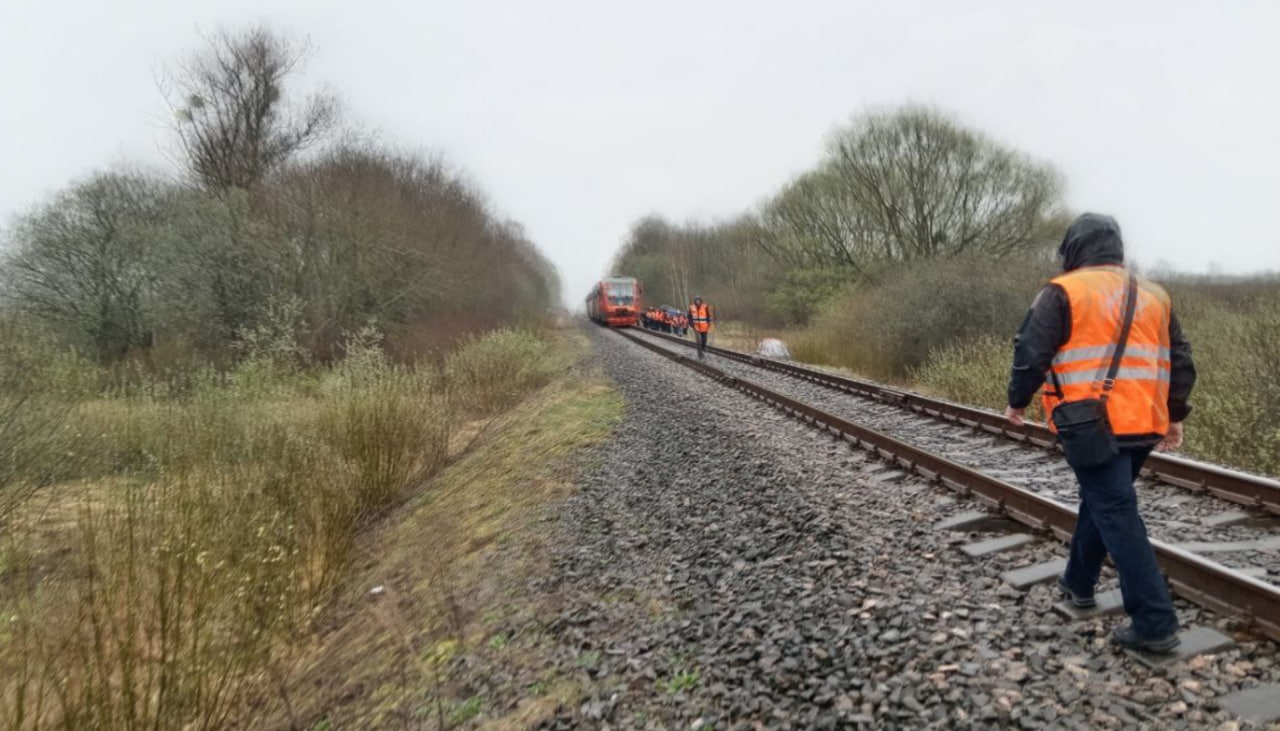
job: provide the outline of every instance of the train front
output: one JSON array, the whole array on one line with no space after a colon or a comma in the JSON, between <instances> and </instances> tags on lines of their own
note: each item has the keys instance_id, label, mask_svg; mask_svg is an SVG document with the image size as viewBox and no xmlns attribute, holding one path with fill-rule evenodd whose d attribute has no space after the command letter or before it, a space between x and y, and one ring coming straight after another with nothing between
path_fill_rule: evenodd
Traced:
<instances>
[{"instance_id":1,"label":"train front","mask_svg":"<svg viewBox=\"0 0 1280 731\"><path fill-rule=\"evenodd\" d=\"M604 320L609 326L622 327L634 326L638 323L639 313L641 306L641 289L639 281L634 278L626 277L615 277L606 279L602 282L605 299L605 307Z\"/></svg>"}]
</instances>

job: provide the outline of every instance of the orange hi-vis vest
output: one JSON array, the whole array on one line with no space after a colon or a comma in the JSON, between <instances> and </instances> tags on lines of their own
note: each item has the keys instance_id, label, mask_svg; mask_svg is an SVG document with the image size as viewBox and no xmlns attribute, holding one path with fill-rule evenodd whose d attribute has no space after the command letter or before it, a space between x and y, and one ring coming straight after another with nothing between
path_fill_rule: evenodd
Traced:
<instances>
[{"instance_id":1,"label":"orange hi-vis vest","mask_svg":"<svg viewBox=\"0 0 1280 731\"><path fill-rule=\"evenodd\" d=\"M689 317L696 332L705 333L709 331L711 322L710 308L708 304L704 302L700 305L691 305L689 311Z\"/></svg>"},{"instance_id":2,"label":"orange hi-vis vest","mask_svg":"<svg viewBox=\"0 0 1280 731\"><path fill-rule=\"evenodd\" d=\"M1051 280L1065 290L1069 302L1071 318L1070 338L1055 355L1042 395L1046 417L1060 402L1099 397L1120 334L1128 272L1120 266L1096 266L1074 270ZM1165 435L1169 425L1168 400L1171 365L1169 331L1171 304L1168 295L1158 286L1139 278L1132 326L1107 404L1108 417L1116 435Z\"/></svg>"}]
</instances>

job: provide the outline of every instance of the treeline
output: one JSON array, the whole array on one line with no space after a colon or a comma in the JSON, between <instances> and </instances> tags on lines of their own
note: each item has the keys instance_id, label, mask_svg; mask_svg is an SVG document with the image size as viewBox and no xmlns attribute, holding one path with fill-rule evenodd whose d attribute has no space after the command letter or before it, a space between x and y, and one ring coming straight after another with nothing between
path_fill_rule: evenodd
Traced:
<instances>
[{"instance_id":1,"label":"treeline","mask_svg":"<svg viewBox=\"0 0 1280 731\"><path fill-rule=\"evenodd\" d=\"M676 224L653 215L636 222L615 261L613 271L642 277L652 298L684 303L696 289L719 305L722 316L762 325L806 325L823 304L850 285L873 278L896 265L929 259L963 257L1042 259L1064 224L1061 176L1049 166L1011 150L933 110L907 106L897 111L866 114L833 132L819 166L796 177L761 205L731 221L714 224Z\"/></svg>"},{"instance_id":2,"label":"treeline","mask_svg":"<svg viewBox=\"0 0 1280 731\"><path fill-rule=\"evenodd\" d=\"M172 141L182 174L176 177L139 170L102 171L70 186L5 230L0 289L7 310L110 363L133 353L198 353L220 357L236 354L247 334L266 327L292 327L307 350L323 358L331 355L342 334L372 323L387 333L390 349L420 355L469 332L534 320L559 301L557 272L516 224L499 216L476 187L441 160L393 149L342 129L338 103L328 94L299 98L288 88L309 54L308 47L262 27L213 35L202 50L172 68L163 88L174 115Z\"/></svg>"}]
</instances>

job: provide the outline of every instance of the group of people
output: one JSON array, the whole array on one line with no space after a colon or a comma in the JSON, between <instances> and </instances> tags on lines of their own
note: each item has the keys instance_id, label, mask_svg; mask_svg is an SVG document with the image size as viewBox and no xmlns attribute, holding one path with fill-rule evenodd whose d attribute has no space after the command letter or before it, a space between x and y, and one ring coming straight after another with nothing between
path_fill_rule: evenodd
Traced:
<instances>
[{"instance_id":1,"label":"group of people","mask_svg":"<svg viewBox=\"0 0 1280 731\"><path fill-rule=\"evenodd\" d=\"M646 308L641 314L641 323L644 328L678 335L684 338L691 328L696 336L698 357L704 359L707 340L713 321L712 307L697 295L687 310L683 312L667 306Z\"/></svg>"},{"instance_id":2,"label":"group of people","mask_svg":"<svg viewBox=\"0 0 1280 731\"><path fill-rule=\"evenodd\" d=\"M641 323L644 328L678 335L685 336L689 327L689 320L687 315L674 308L665 306L646 308L641 314Z\"/></svg>"}]
</instances>

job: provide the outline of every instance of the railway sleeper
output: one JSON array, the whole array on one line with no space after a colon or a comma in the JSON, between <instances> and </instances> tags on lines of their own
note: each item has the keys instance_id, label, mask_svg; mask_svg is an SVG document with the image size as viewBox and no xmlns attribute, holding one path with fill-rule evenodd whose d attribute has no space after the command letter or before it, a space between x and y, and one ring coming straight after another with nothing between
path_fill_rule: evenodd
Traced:
<instances>
[{"instance_id":1,"label":"railway sleeper","mask_svg":"<svg viewBox=\"0 0 1280 731\"><path fill-rule=\"evenodd\" d=\"M1178 631L1179 645L1171 654L1157 654L1127 649L1125 653L1148 668L1162 668L1184 661L1197 655L1222 652L1235 646L1235 641L1212 627L1197 625ZM1001 576L1003 581L1016 589L1025 591L1037 585L1055 581L1066 568L1066 559L1057 559L1004 572ZM1074 622L1123 612L1123 598L1118 588L1096 594L1097 606L1087 609L1079 609L1064 599L1054 604L1054 611ZM962 546L961 550L969 556L978 558L1022 547L1034 541L1035 537L1021 532ZM1280 717L1280 707L1275 711Z\"/></svg>"}]
</instances>

